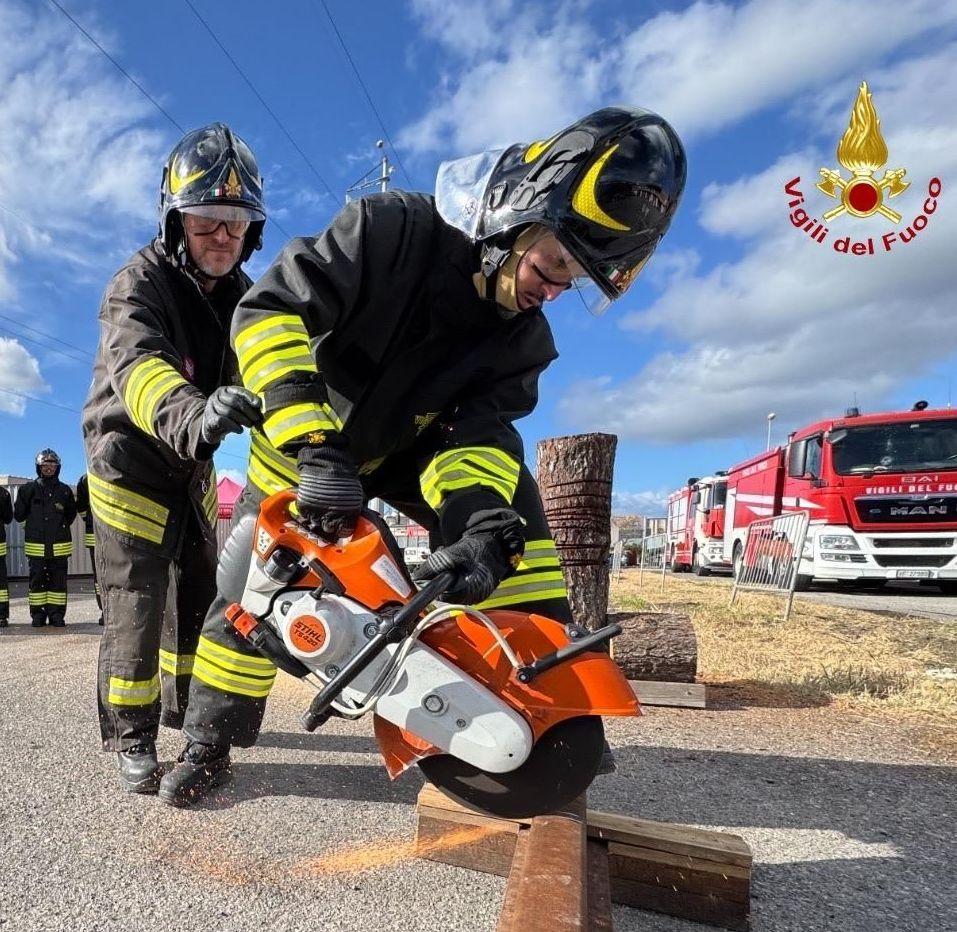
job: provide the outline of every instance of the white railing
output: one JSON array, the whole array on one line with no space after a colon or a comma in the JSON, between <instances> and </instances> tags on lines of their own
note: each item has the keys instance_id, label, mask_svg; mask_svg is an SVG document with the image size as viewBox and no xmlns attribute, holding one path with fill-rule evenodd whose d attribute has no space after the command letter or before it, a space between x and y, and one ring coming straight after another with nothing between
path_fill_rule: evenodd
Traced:
<instances>
[{"instance_id":1,"label":"white railing","mask_svg":"<svg viewBox=\"0 0 957 932\"><path fill-rule=\"evenodd\" d=\"M735 546L734 556L734 579L730 604L734 605L739 590L761 591L786 595L784 621L788 620L792 608L794 590L808 528L809 514L805 510L757 520L749 524L743 543Z\"/></svg>"}]
</instances>

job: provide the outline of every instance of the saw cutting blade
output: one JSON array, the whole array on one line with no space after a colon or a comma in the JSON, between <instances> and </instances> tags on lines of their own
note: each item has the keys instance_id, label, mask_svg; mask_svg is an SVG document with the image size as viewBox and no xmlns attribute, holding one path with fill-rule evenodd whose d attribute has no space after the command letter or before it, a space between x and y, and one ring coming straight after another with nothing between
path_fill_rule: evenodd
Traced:
<instances>
[{"instance_id":1,"label":"saw cutting blade","mask_svg":"<svg viewBox=\"0 0 957 932\"><path fill-rule=\"evenodd\" d=\"M588 788L600 767L605 742L602 720L597 716L586 716L566 720L552 727L535 744L527 760L514 771L496 774L485 772L451 755L438 755L424 758L417 763L428 780L450 797L470 808L504 818L527 818L560 810Z\"/></svg>"}]
</instances>

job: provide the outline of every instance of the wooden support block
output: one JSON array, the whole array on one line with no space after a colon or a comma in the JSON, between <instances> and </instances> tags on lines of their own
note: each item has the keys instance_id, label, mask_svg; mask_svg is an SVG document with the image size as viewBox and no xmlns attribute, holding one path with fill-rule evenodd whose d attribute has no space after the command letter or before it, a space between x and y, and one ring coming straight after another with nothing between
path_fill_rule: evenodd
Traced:
<instances>
[{"instance_id":1,"label":"wooden support block","mask_svg":"<svg viewBox=\"0 0 957 932\"><path fill-rule=\"evenodd\" d=\"M591 839L587 841L587 859L588 881L587 899L588 909L588 932L613 932L613 916L609 869L608 847L602 842Z\"/></svg>"},{"instance_id":2,"label":"wooden support block","mask_svg":"<svg viewBox=\"0 0 957 932\"><path fill-rule=\"evenodd\" d=\"M696 683L675 683L658 681L638 680L629 680L633 691L641 704L649 706L662 706L696 708L706 708L706 685Z\"/></svg>"},{"instance_id":3,"label":"wooden support block","mask_svg":"<svg viewBox=\"0 0 957 932\"><path fill-rule=\"evenodd\" d=\"M602 890L601 870L607 870L612 901L734 930L748 929L752 854L743 838L733 834L628 817L588 809L585 829L588 839L588 880ZM506 820L478 814L447 798L428 783L419 794L418 849L421 857L508 877L529 835L531 820ZM611 928L610 906L601 906L596 898L587 899L590 927L597 932Z\"/></svg>"}]
</instances>

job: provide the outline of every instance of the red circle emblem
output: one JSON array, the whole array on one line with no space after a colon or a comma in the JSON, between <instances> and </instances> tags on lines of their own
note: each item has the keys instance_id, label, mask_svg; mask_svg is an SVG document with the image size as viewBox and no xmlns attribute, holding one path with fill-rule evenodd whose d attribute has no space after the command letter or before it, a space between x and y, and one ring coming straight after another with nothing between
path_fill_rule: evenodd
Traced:
<instances>
[{"instance_id":1,"label":"red circle emblem","mask_svg":"<svg viewBox=\"0 0 957 932\"><path fill-rule=\"evenodd\" d=\"M289 637L294 647L301 652L307 654L314 654L322 651L325 645L327 637L326 627L323 621L313 616L304 615L295 619L291 624L289 630Z\"/></svg>"},{"instance_id":2,"label":"red circle emblem","mask_svg":"<svg viewBox=\"0 0 957 932\"><path fill-rule=\"evenodd\" d=\"M852 209L862 214L870 213L878 206L880 198L879 192L874 185L863 181L858 181L849 186L847 194L847 202Z\"/></svg>"}]
</instances>

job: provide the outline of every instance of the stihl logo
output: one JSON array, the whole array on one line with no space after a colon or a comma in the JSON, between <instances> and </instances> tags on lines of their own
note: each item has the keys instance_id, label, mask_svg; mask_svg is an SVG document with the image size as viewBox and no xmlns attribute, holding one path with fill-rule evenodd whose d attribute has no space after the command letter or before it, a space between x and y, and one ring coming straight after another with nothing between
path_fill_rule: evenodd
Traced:
<instances>
[{"instance_id":1,"label":"stihl logo","mask_svg":"<svg viewBox=\"0 0 957 932\"><path fill-rule=\"evenodd\" d=\"M926 507L920 506L892 506L890 510L891 516L931 515L947 515L947 509L945 505L937 506L931 505Z\"/></svg>"}]
</instances>

